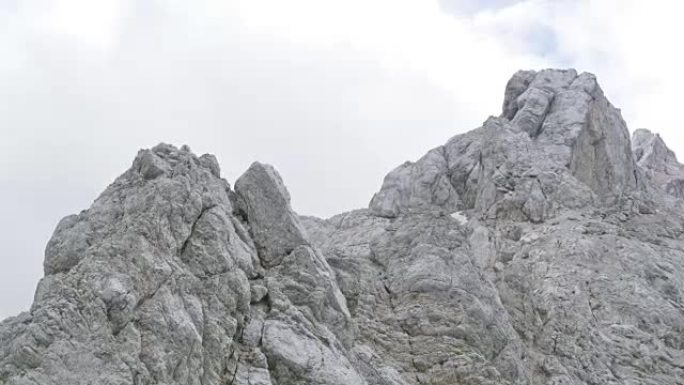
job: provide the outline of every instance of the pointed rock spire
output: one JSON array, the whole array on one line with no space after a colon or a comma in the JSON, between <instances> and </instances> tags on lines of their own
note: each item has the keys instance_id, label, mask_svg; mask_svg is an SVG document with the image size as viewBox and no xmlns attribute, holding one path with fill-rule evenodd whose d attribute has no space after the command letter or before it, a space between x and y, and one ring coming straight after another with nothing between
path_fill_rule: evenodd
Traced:
<instances>
[{"instance_id":1,"label":"pointed rock spire","mask_svg":"<svg viewBox=\"0 0 684 385\"><path fill-rule=\"evenodd\" d=\"M260 163L255 161L244 174L238 178L235 184L235 190L239 198L239 208L245 216L250 226L250 231L258 250L263 265L270 267L278 264L283 257L287 255L300 245L308 245L305 232L290 205L290 196L280 176L272 166Z\"/></svg>"}]
</instances>

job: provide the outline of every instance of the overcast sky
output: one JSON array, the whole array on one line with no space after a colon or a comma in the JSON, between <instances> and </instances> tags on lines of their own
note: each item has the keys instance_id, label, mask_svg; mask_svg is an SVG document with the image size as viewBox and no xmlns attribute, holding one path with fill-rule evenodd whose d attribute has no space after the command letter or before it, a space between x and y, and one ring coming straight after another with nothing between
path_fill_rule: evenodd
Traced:
<instances>
[{"instance_id":1,"label":"overcast sky","mask_svg":"<svg viewBox=\"0 0 684 385\"><path fill-rule=\"evenodd\" d=\"M684 68L679 38L684 35L681 4L675 1L579 0L338 0L0 0L0 301L0 319L28 308L42 269L43 249L60 217L86 209L99 192L129 166L138 149L164 142L189 145L198 155L207 151L216 155L230 184L255 160L271 163L280 171L292 195L294 208L300 213L324 217L366 205L388 171L406 160L414 160L454 135L476 127L490 115L499 115L506 80L518 69L572 67L597 74L607 96L621 108L631 130L644 126L660 133L675 151L684 154L684 139L680 123Z\"/></svg>"}]
</instances>

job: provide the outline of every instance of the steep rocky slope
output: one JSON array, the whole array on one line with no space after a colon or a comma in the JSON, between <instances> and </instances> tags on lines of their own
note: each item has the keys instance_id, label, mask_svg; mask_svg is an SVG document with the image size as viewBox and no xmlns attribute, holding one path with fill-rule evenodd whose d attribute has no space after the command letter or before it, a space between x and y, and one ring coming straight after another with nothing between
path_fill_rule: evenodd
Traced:
<instances>
[{"instance_id":1,"label":"steep rocky slope","mask_svg":"<svg viewBox=\"0 0 684 385\"><path fill-rule=\"evenodd\" d=\"M684 166L678 162L674 153L666 145L660 136L645 129L639 129L634 132L632 139L632 147L635 158L648 178L659 188L668 194L678 198L684 198Z\"/></svg>"},{"instance_id":2,"label":"steep rocky slope","mask_svg":"<svg viewBox=\"0 0 684 385\"><path fill-rule=\"evenodd\" d=\"M30 311L0 323L0 384L240 384L244 385L337 384L400 385L441 384L684 384L684 206L684 168L657 135L638 129L631 140L619 111L608 102L593 75L568 70L520 71L507 84L501 116L488 118L481 128L456 136L414 163L408 162L389 173L367 208L324 219L297 216L290 207L290 197L279 175L271 166L255 163L229 188L213 155L194 156L188 149L163 145L139 152L131 168L106 189L89 210L62 219L46 249L45 270Z\"/></svg>"}]
</instances>

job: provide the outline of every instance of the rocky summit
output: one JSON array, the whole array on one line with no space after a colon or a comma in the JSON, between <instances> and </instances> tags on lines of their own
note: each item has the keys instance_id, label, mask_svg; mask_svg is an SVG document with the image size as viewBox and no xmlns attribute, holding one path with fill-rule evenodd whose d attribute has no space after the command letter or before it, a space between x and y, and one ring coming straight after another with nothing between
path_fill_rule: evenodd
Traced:
<instances>
[{"instance_id":1,"label":"rocky summit","mask_svg":"<svg viewBox=\"0 0 684 385\"><path fill-rule=\"evenodd\" d=\"M619 110L607 100L593 75L569 70L518 71L507 84L501 114L390 172L366 208L324 219L299 216L292 210L286 187L274 167L256 162L231 186L221 178L218 162L212 155L195 156L189 149L162 144L139 152L130 169L113 182L89 209L61 220L46 248L43 277L29 311L0 322L0 384L7 385L230 385L383 385L522 384L591 385L606 384L684 384L684 168L659 136L641 128L631 137Z\"/></svg>"}]
</instances>

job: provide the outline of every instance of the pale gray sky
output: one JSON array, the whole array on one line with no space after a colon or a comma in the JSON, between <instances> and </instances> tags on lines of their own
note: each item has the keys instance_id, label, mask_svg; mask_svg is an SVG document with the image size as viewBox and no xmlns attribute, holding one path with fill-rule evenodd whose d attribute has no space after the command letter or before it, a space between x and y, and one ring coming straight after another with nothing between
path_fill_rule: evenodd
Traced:
<instances>
[{"instance_id":1,"label":"pale gray sky","mask_svg":"<svg viewBox=\"0 0 684 385\"><path fill-rule=\"evenodd\" d=\"M232 183L254 159L274 164L284 177L297 212L325 217L348 210L365 206L387 172L407 159L414 159L456 134L478 126L487 116L499 114L505 82L519 68L570 67L597 73L607 95L622 110L631 129L646 127L659 132L675 150L684 149L684 136L679 133L679 91L684 88L683 59L674 39L684 34L679 2L607 0L337 0L0 0L0 211L4 220L0 227L0 319L29 307L37 280L42 276L43 249L60 217L86 209L101 190L129 166L137 150L161 142L189 145L196 153L213 152L220 161L224 176Z\"/></svg>"}]
</instances>

